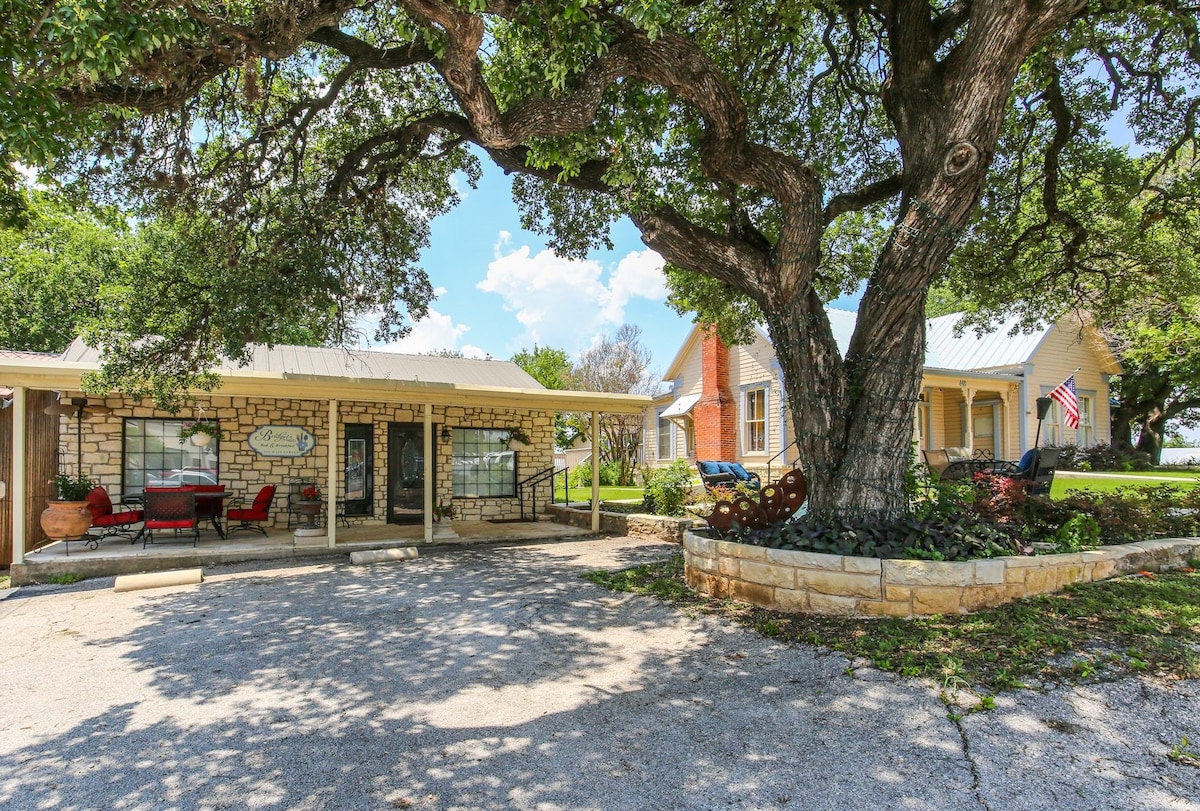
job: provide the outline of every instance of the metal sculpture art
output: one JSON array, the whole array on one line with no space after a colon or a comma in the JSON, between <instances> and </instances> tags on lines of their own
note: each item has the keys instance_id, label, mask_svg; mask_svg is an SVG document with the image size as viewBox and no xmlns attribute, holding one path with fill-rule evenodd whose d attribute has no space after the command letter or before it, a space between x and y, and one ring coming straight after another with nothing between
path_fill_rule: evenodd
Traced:
<instances>
[{"instance_id":1,"label":"metal sculpture art","mask_svg":"<svg viewBox=\"0 0 1200 811\"><path fill-rule=\"evenodd\" d=\"M807 493L807 482L802 470L796 469L786 473L774 484L765 486L760 490L757 501L743 495L717 501L712 512L706 519L711 527L722 536L732 530L735 524L740 528L760 529L787 519L796 513L805 501Z\"/></svg>"}]
</instances>

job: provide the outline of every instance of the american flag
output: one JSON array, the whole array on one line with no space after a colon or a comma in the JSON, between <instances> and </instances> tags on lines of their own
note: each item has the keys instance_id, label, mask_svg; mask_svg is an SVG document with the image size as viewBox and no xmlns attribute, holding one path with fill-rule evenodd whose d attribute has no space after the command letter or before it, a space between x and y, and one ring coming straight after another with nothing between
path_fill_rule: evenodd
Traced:
<instances>
[{"instance_id":1,"label":"american flag","mask_svg":"<svg viewBox=\"0 0 1200 811\"><path fill-rule=\"evenodd\" d=\"M1064 381L1049 393L1049 397L1058 402L1064 411L1064 421L1067 428L1078 429L1080 422L1080 412L1075 383L1074 373Z\"/></svg>"}]
</instances>

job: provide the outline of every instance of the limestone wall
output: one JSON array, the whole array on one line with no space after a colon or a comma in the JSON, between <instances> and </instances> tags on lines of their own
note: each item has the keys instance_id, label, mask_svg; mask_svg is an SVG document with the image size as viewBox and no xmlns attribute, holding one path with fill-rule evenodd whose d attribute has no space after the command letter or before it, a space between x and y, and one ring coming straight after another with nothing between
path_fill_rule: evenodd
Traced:
<instances>
[{"instance_id":1,"label":"limestone wall","mask_svg":"<svg viewBox=\"0 0 1200 811\"><path fill-rule=\"evenodd\" d=\"M602 509L600 515L600 531L608 534L641 538L650 538L680 543L685 533L695 524L695 519L689 517L681 518L635 513L611 512ZM559 505L551 505L548 509L548 513L557 522L576 527L591 528L591 513L589 509L570 508Z\"/></svg>"},{"instance_id":2,"label":"limestone wall","mask_svg":"<svg viewBox=\"0 0 1200 811\"><path fill-rule=\"evenodd\" d=\"M324 493L328 487L329 401L215 396L197 398L197 406L174 415L156 409L147 401L137 403L116 397L105 400L113 413L85 418L81 427L84 471L115 495L122 493L122 450L124 419L132 417L159 419L192 419L199 415L218 421L224 435L219 448L219 479L233 495L250 498L268 482L281 486L273 511L275 526L285 526L283 483L292 478L314 478ZM452 498L452 446L440 438L441 427L506 429L520 426L534 443L518 455L518 481L553 464L553 413L487 407L433 406L432 411L436 457L434 500L454 504L457 519L478 520L519 518L520 512L518 498ZM385 520L387 500L388 423L395 422L423 423L424 405L339 401L339 424L356 423L372 425L373 451L373 485L372 516L348 518L351 524ZM257 428L269 424L302 426L316 437L316 447L304 456L292 458L263 457L251 449L246 438ZM76 455L76 426L74 414L61 417L62 453L68 470L74 471ZM344 432L338 430L337 494L342 492L344 473L341 457ZM539 512L550 499L548 485L539 489Z\"/></svg>"},{"instance_id":3,"label":"limestone wall","mask_svg":"<svg viewBox=\"0 0 1200 811\"><path fill-rule=\"evenodd\" d=\"M1169 539L1100 548L1082 553L994 558L960 562L888 560L773 549L705 538L687 532L683 539L686 578L691 588L714 597L730 598L777 610L833 615L908 616L961 613L1003 604L1024 597L1059 591L1068 584L1101 580L1123 573L1179 567L1200 556L1200 539Z\"/></svg>"}]
</instances>

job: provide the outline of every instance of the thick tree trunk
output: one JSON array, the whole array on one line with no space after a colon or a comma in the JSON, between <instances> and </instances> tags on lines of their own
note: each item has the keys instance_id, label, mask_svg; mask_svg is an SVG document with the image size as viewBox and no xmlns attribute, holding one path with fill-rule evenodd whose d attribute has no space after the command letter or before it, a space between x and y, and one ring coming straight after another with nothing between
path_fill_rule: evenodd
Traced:
<instances>
[{"instance_id":1,"label":"thick tree trunk","mask_svg":"<svg viewBox=\"0 0 1200 811\"><path fill-rule=\"evenodd\" d=\"M1149 454L1151 463L1156 465L1160 463L1166 425L1168 417L1164 411L1158 408L1153 408L1147 416L1142 426L1137 444L1137 450Z\"/></svg>"},{"instance_id":2,"label":"thick tree trunk","mask_svg":"<svg viewBox=\"0 0 1200 811\"><path fill-rule=\"evenodd\" d=\"M1127 409L1119 407L1112 411L1111 426L1111 444L1114 449L1122 451L1128 451L1133 450L1133 420Z\"/></svg>"}]
</instances>

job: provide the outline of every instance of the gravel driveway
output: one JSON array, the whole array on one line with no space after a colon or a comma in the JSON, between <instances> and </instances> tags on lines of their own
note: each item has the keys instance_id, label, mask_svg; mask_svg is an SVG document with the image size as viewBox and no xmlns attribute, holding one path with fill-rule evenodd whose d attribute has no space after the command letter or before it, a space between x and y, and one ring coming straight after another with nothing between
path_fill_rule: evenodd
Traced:
<instances>
[{"instance_id":1,"label":"gravel driveway","mask_svg":"<svg viewBox=\"0 0 1200 811\"><path fill-rule=\"evenodd\" d=\"M1003 694L994 710L950 720L935 685L854 667L842 656L772 642L709 618L688 616L648 598L610 593L579 578L588 568L619 568L670 552L664 544L622 539L432 552L412 563L353 566L340 560L284 569L244 567L211 570L201 586L116 594L101 580L66 588L22 588L0 604L8 655L0 680L6 705L0 721L0 808L9 809L639 809L1055 809L1200 809L1200 769L1170 761L1166 754L1185 735L1200 747L1200 690L1194 681L1168 687L1132 679L1105 684Z\"/></svg>"}]
</instances>

